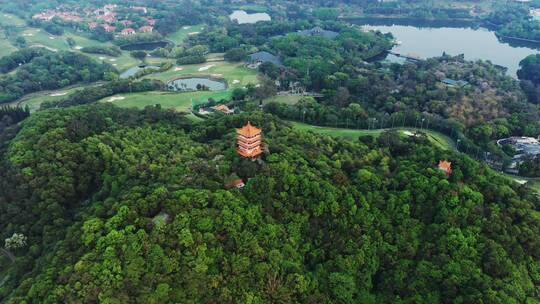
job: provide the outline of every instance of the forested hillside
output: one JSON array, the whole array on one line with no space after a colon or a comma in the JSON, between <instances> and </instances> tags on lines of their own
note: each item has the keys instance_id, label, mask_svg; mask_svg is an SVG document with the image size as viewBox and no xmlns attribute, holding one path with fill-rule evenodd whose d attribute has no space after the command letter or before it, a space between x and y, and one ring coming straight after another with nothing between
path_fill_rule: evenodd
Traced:
<instances>
[{"instance_id":1,"label":"forested hillside","mask_svg":"<svg viewBox=\"0 0 540 304\"><path fill-rule=\"evenodd\" d=\"M0 150L0 228L2 240L21 233L11 250L16 258L0 283L0 302L13 303L534 303L539 296L540 268L538 197L467 157L432 147L423 136L404 137L390 131L376 139L364 137L356 143L294 130L272 116L254 112L210 120L198 126L180 115L151 107L141 111L120 109L110 105L90 105L73 108L41 111L25 120L16 136L3 136L8 148ZM267 149L260 163L241 159L234 153L234 129L249 120L263 129ZM224 190L225 181L236 174L247 182L245 189ZM441 159L451 160L454 170L449 178L435 167Z\"/></svg>"},{"instance_id":2,"label":"forested hillside","mask_svg":"<svg viewBox=\"0 0 540 304\"><path fill-rule=\"evenodd\" d=\"M51 90L61 88L81 82L87 83L105 79L109 80L115 77L115 72L112 66L105 63L99 63L86 56L71 52L60 52L56 53L44 50L35 51L27 50L17 51L10 55L0 59L0 71L9 71L19 67L11 74L0 75L0 104L14 100L26 94L44 90Z\"/></svg>"}]
</instances>

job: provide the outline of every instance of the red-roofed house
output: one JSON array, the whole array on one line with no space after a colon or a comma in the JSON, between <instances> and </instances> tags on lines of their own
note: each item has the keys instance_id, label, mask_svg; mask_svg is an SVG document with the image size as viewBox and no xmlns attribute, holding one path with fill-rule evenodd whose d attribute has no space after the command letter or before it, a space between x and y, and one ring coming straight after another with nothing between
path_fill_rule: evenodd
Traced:
<instances>
[{"instance_id":1,"label":"red-roofed house","mask_svg":"<svg viewBox=\"0 0 540 304\"><path fill-rule=\"evenodd\" d=\"M96 22L91 22L88 24L89 28L89 29L93 29L97 28L99 24Z\"/></svg>"},{"instance_id":2,"label":"red-roofed house","mask_svg":"<svg viewBox=\"0 0 540 304\"><path fill-rule=\"evenodd\" d=\"M153 26L155 25L157 21L156 19L148 18L146 20L148 24L149 25Z\"/></svg>"},{"instance_id":3,"label":"red-roofed house","mask_svg":"<svg viewBox=\"0 0 540 304\"><path fill-rule=\"evenodd\" d=\"M123 20L119 22L125 27L129 26L133 24L133 22L129 20Z\"/></svg>"},{"instance_id":4,"label":"red-roofed house","mask_svg":"<svg viewBox=\"0 0 540 304\"><path fill-rule=\"evenodd\" d=\"M102 26L105 31L108 32L113 32L117 29L115 28L117 27L108 25L104 25Z\"/></svg>"},{"instance_id":5,"label":"red-roofed house","mask_svg":"<svg viewBox=\"0 0 540 304\"><path fill-rule=\"evenodd\" d=\"M139 28L139 31L143 33L151 33L153 31L153 27L151 26L143 26Z\"/></svg>"},{"instance_id":6,"label":"red-roofed house","mask_svg":"<svg viewBox=\"0 0 540 304\"><path fill-rule=\"evenodd\" d=\"M125 28L127 29L123 29L121 32L121 35L132 35L136 33L134 29L132 28Z\"/></svg>"},{"instance_id":7,"label":"red-roofed house","mask_svg":"<svg viewBox=\"0 0 540 304\"><path fill-rule=\"evenodd\" d=\"M115 16L113 15L100 15L96 17L96 19L101 20L108 23L112 23L116 21Z\"/></svg>"}]
</instances>

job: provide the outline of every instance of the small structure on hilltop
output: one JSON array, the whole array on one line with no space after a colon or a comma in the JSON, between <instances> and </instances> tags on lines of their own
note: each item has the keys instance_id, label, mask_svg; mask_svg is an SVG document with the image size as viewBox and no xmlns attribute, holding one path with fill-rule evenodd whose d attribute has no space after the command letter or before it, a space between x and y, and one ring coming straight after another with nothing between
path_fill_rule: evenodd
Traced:
<instances>
[{"instance_id":1,"label":"small structure on hilltop","mask_svg":"<svg viewBox=\"0 0 540 304\"><path fill-rule=\"evenodd\" d=\"M300 31L299 30L298 35L303 36L317 37L321 37L329 39L335 39L339 34L338 32L330 31L317 26L312 29Z\"/></svg>"},{"instance_id":2,"label":"small structure on hilltop","mask_svg":"<svg viewBox=\"0 0 540 304\"><path fill-rule=\"evenodd\" d=\"M446 175L446 176L450 176L452 172L451 162L449 162L445 160L441 160L438 165L439 170L443 171Z\"/></svg>"},{"instance_id":3,"label":"small structure on hilltop","mask_svg":"<svg viewBox=\"0 0 540 304\"><path fill-rule=\"evenodd\" d=\"M261 148L262 142L262 130L255 127L249 122L243 127L236 130L237 134L237 153L243 157L248 158L256 158L262 154L263 152Z\"/></svg>"},{"instance_id":4,"label":"small structure on hilltop","mask_svg":"<svg viewBox=\"0 0 540 304\"><path fill-rule=\"evenodd\" d=\"M224 113L225 115L229 115L234 113L234 111L230 109L227 105L223 105L223 104L221 105L217 105L210 108L214 110L214 111L218 111Z\"/></svg>"},{"instance_id":5,"label":"small structure on hilltop","mask_svg":"<svg viewBox=\"0 0 540 304\"><path fill-rule=\"evenodd\" d=\"M233 180L232 180L224 184L225 189L230 189L234 188L241 189L246 186L242 179L238 178Z\"/></svg>"},{"instance_id":6,"label":"small structure on hilltop","mask_svg":"<svg viewBox=\"0 0 540 304\"><path fill-rule=\"evenodd\" d=\"M281 59L277 56L265 51L261 51L261 52L254 53L248 56L249 67L252 68L257 68L263 63L270 62L277 66L282 67L283 65Z\"/></svg>"}]
</instances>

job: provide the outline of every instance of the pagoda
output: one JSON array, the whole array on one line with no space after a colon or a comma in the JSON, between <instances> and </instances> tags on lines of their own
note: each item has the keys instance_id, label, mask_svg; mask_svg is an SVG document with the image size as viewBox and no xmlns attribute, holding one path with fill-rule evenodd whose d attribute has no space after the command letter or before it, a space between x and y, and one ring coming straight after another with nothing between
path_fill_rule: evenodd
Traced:
<instances>
[{"instance_id":1,"label":"pagoda","mask_svg":"<svg viewBox=\"0 0 540 304\"><path fill-rule=\"evenodd\" d=\"M241 128L237 129L237 152L242 156L248 158L255 158L262 154L262 150L261 146L262 142L262 130L255 127L248 121L246 125Z\"/></svg>"},{"instance_id":2,"label":"pagoda","mask_svg":"<svg viewBox=\"0 0 540 304\"><path fill-rule=\"evenodd\" d=\"M445 160L441 160L439 163L438 168L446 174L446 176L450 176L452 172L452 167L451 165L452 163Z\"/></svg>"}]
</instances>

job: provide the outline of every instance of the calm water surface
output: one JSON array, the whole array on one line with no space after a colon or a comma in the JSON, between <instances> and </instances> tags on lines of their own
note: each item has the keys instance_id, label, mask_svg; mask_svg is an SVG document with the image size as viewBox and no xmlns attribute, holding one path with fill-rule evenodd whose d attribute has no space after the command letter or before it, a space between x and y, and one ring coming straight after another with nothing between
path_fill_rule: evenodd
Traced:
<instances>
[{"instance_id":1,"label":"calm water surface","mask_svg":"<svg viewBox=\"0 0 540 304\"><path fill-rule=\"evenodd\" d=\"M172 81L167 84L169 90L174 91L197 91L197 85L204 85L209 88L210 91L215 91L224 90L228 87L225 81L221 81L208 78L199 78L195 77L193 78L187 78L177 79Z\"/></svg>"},{"instance_id":2,"label":"calm water surface","mask_svg":"<svg viewBox=\"0 0 540 304\"><path fill-rule=\"evenodd\" d=\"M533 54L539 53L539 51L531 47L524 47L510 46L509 44L499 41L494 32L484 28L462 28L442 27L440 28L418 27L406 25L365 25L362 27L373 30L379 30L384 33L391 32L396 40L400 41L401 45L395 46L393 50L401 54L410 54L424 58L440 56L445 52L450 55L455 55L464 54L466 59L471 60L483 59L484 60L489 60L493 63L508 68L508 74L515 77L516 73L519 68L519 62L527 56ZM403 59L394 56L390 55L387 59L394 61L399 61Z\"/></svg>"},{"instance_id":3,"label":"calm water surface","mask_svg":"<svg viewBox=\"0 0 540 304\"><path fill-rule=\"evenodd\" d=\"M271 21L271 16L266 13L258 13L250 14L245 11L241 10L236 10L229 16L230 20L238 20L239 25L240 24L249 24L256 23L260 21Z\"/></svg>"}]
</instances>

